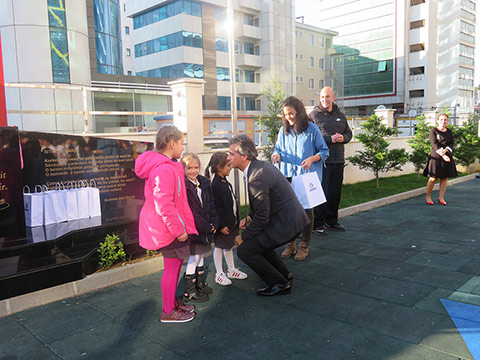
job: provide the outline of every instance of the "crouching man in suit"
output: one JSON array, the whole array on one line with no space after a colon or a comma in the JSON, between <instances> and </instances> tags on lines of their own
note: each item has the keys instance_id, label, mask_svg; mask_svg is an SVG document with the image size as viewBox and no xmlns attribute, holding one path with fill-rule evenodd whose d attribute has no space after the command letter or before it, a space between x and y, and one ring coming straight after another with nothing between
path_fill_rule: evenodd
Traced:
<instances>
[{"instance_id":1,"label":"crouching man in suit","mask_svg":"<svg viewBox=\"0 0 480 360\"><path fill-rule=\"evenodd\" d=\"M293 277L280 257L274 249L287 243L296 237L310 221L306 215L290 184L277 168L267 162L256 159L258 153L252 140L247 135L239 135L229 140L229 159L232 168L238 168L243 172L244 180L247 185L250 208L250 212L246 219L242 219L239 226L244 232L236 237L235 242L239 245L237 253L240 258L244 262L262 278L268 286L257 291L258 295L271 296L290 292Z\"/></svg>"}]
</instances>

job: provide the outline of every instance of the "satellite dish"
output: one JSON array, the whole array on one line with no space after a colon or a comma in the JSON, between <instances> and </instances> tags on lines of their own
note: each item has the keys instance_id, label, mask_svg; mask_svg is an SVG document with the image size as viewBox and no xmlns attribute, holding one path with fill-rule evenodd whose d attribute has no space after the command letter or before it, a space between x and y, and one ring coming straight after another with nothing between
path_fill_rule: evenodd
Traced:
<instances>
[{"instance_id":1,"label":"satellite dish","mask_svg":"<svg viewBox=\"0 0 480 360\"><path fill-rule=\"evenodd\" d=\"M384 110L387 108L383 105L379 105L376 109L377 110Z\"/></svg>"},{"instance_id":2,"label":"satellite dish","mask_svg":"<svg viewBox=\"0 0 480 360\"><path fill-rule=\"evenodd\" d=\"M408 114L410 118L411 117L416 117L417 115L417 111L413 109L411 110L410 110Z\"/></svg>"}]
</instances>

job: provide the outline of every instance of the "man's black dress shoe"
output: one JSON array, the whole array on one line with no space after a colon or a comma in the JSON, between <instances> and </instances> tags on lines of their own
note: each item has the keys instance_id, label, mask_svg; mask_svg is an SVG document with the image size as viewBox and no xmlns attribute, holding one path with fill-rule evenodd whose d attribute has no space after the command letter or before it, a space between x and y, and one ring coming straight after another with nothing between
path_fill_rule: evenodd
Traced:
<instances>
[{"instance_id":1,"label":"man's black dress shoe","mask_svg":"<svg viewBox=\"0 0 480 360\"><path fill-rule=\"evenodd\" d=\"M268 286L264 288L257 290L257 295L264 296L270 296L281 295L290 293L291 289L291 283L289 282L288 284L284 285L280 285L278 284L272 287Z\"/></svg>"},{"instance_id":2,"label":"man's black dress shoe","mask_svg":"<svg viewBox=\"0 0 480 360\"><path fill-rule=\"evenodd\" d=\"M346 231L345 227L342 225L338 223L337 223L333 225L325 224L325 228L328 229L333 229L341 231Z\"/></svg>"},{"instance_id":3,"label":"man's black dress shoe","mask_svg":"<svg viewBox=\"0 0 480 360\"><path fill-rule=\"evenodd\" d=\"M313 232L319 235L321 235L328 236L328 232L326 228L323 226L318 227L314 228Z\"/></svg>"}]
</instances>

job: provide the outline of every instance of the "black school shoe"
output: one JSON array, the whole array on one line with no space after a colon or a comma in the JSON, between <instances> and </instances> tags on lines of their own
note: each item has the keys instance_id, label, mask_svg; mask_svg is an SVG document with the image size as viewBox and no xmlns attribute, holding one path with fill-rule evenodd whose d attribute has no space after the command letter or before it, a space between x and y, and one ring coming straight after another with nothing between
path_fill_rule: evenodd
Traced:
<instances>
[{"instance_id":1,"label":"black school shoe","mask_svg":"<svg viewBox=\"0 0 480 360\"><path fill-rule=\"evenodd\" d=\"M346 228L342 225L338 223L337 223L333 225L325 224L324 228L325 227L327 229L332 229L340 231L346 231Z\"/></svg>"},{"instance_id":2,"label":"black school shoe","mask_svg":"<svg viewBox=\"0 0 480 360\"><path fill-rule=\"evenodd\" d=\"M260 289L257 290L257 295L262 296L269 296L282 295L290 293L291 289L291 282L289 281L286 285L282 285L278 284L272 287L268 286L264 288Z\"/></svg>"}]
</instances>

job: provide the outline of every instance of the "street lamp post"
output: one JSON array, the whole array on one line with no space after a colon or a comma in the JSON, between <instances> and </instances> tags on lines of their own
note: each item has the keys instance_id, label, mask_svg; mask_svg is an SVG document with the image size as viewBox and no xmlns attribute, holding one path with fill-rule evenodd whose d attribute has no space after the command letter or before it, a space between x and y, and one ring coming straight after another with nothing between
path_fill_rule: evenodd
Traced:
<instances>
[{"instance_id":1,"label":"street lamp post","mask_svg":"<svg viewBox=\"0 0 480 360\"><path fill-rule=\"evenodd\" d=\"M236 89L235 53L234 30L234 18L233 13L232 0L228 0L227 5L227 9L226 26L228 38L229 67L230 77L230 87L231 111L232 133L233 138L237 135L238 131L237 122L237 112ZM235 192L239 198L240 196L239 172L238 169L234 169L234 184Z\"/></svg>"}]
</instances>

